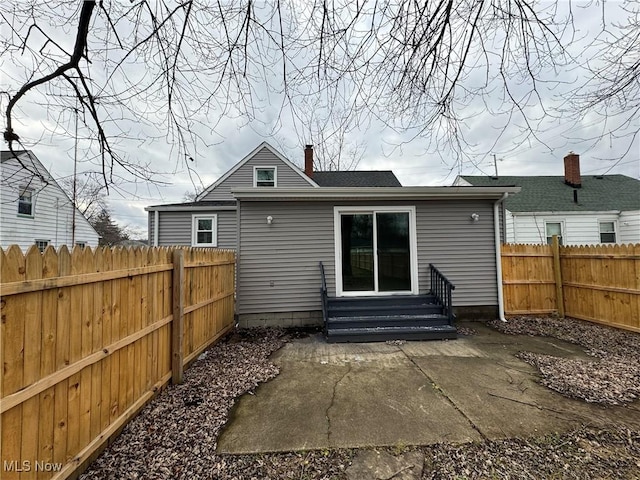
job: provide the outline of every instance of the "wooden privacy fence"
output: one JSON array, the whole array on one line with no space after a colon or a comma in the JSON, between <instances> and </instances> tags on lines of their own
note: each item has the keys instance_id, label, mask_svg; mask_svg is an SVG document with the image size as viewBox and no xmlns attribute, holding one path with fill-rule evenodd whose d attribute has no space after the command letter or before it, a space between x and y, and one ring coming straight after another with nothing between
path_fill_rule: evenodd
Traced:
<instances>
[{"instance_id":1,"label":"wooden privacy fence","mask_svg":"<svg viewBox=\"0 0 640 480\"><path fill-rule=\"evenodd\" d=\"M640 244L628 245L569 246L547 245L527 245L505 244L502 249L503 288L506 314L544 314L557 312L562 316L567 316L640 332Z\"/></svg>"},{"instance_id":2,"label":"wooden privacy fence","mask_svg":"<svg viewBox=\"0 0 640 480\"><path fill-rule=\"evenodd\" d=\"M1 478L66 478L77 473L171 378L181 382L183 367L233 327L235 254L231 251L183 248L99 249L62 248L57 252L49 246L42 255L34 246L25 255L14 245L6 251L0 249L1 301L0 359L2 363L0 402L1 422Z\"/></svg>"}]
</instances>

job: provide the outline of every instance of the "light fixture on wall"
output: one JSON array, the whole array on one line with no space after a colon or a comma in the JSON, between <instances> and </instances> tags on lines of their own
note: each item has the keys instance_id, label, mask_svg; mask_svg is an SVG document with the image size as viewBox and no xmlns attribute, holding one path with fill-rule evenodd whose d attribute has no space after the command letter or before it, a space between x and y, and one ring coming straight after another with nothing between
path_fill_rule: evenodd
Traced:
<instances>
[{"instance_id":1,"label":"light fixture on wall","mask_svg":"<svg viewBox=\"0 0 640 480\"><path fill-rule=\"evenodd\" d=\"M267 219L267 224L271 225L272 224L274 219L273 218L273 217L269 215L268 217L267 215L266 221Z\"/></svg>"},{"instance_id":2,"label":"light fixture on wall","mask_svg":"<svg viewBox=\"0 0 640 480\"><path fill-rule=\"evenodd\" d=\"M473 222L478 222L480 218L480 215L476 213L472 213L470 217Z\"/></svg>"}]
</instances>

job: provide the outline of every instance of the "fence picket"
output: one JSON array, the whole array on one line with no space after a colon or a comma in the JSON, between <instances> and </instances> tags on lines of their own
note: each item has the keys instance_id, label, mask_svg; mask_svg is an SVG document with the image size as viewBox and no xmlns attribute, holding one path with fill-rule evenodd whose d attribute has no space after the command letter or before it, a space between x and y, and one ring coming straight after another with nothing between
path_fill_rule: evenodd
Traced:
<instances>
[{"instance_id":1,"label":"fence picket","mask_svg":"<svg viewBox=\"0 0 640 480\"><path fill-rule=\"evenodd\" d=\"M40 378L41 350L41 338L42 292L33 292L25 296L25 308L23 316L24 326L24 355L23 388L35 383ZM34 462L38 458L39 432L38 422L39 416L39 397L33 397L22 403L22 437L21 458ZM34 244L28 251L25 258L25 272L26 280L36 280L42 277L42 258L39 250Z\"/></svg>"},{"instance_id":2,"label":"fence picket","mask_svg":"<svg viewBox=\"0 0 640 480\"><path fill-rule=\"evenodd\" d=\"M69 379L56 383L54 397L54 463L67 463L68 441L69 406L68 401ZM56 371L70 364L70 328L71 304L70 287L64 287L56 290L57 296L56 345ZM71 265L72 259L67 247L63 245L58 252L58 273L60 277L71 275L72 270Z\"/></svg>"},{"instance_id":3,"label":"fence picket","mask_svg":"<svg viewBox=\"0 0 640 480\"><path fill-rule=\"evenodd\" d=\"M44 378L54 373L56 369L56 345L57 299L58 295L56 289L51 289L42 292L42 306L41 313L42 317L41 354L41 362L40 377ZM38 422L39 436L38 459L48 463L53 462L55 411L55 388L51 387L39 394L39 418ZM54 248L50 246L44 251L42 274L42 278L53 278L58 276L58 258ZM43 471L38 471L38 478L50 478L50 473Z\"/></svg>"},{"instance_id":4,"label":"fence picket","mask_svg":"<svg viewBox=\"0 0 640 480\"><path fill-rule=\"evenodd\" d=\"M23 353L24 337L24 324L22 320L22 312L24 312L24 297L15 299L11 298L3 299L2 306L2 351L3 355L2 390L4 396L15 392L22 388L24 361ZM2 444L2 460L13 461L21 460L23 406L19 405L6 412L2 416L1 440ZM19 247L11 246L1 258L2 279L8 282L25 280L25 259ZM4 472L3 478L10 479L19 478L15 471Z\"/></svg>"}]
</instances>

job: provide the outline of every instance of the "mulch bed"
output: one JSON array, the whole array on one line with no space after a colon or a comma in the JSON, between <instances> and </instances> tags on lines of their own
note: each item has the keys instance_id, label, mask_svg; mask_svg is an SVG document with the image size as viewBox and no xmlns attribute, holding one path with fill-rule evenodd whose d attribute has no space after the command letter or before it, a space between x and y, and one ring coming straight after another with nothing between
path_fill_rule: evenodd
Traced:
<instances>
[{"instance_id":1,"label":"mulch bed","mask_svg":"<svg viewBox=\"0 0 640 480\"><path fill-rule=\"evenodd\" d=\"M566 396L604 405L619 405L631 402L640 398L640 334L595 324L581 320L544 317L513 317L506 322L492 321L490 325L503 333L516 335L547 336L567 341L584 347L587 354L594 357L593 361L577 360L531 352L521 352L516 356L539 369L544 385Z\"/></svg>"}]
</instances>

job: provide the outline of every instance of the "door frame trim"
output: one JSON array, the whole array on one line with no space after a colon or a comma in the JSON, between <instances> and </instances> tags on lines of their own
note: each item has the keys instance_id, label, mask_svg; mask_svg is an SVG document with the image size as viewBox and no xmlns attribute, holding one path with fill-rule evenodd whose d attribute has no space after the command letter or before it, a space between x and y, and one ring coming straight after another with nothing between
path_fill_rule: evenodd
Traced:
<instances>
[{"instance_id":1,"label":"door frame trim","mask_svg":"<svg viewBox=\"0 0 640 480\"><path fill-rule=\"evenodd\" d=\"M416 295L419 293L418 273L417 236L416 219L416 209L415 205L397 205L391 206L387 205L381 206L377 205L363 206L334 206L334 242L335 264L335 277L336 297L365 296ZM374 215L378 212L386 212L409 213L409 227L411 282L411 291L405 291L386 292L366 291L360 291L344 292L342 278L342 241L341 222L340 218L342 214L355 214L370 213ZM375 283L377 286L377 268L374 267L374 273Z\"/></svg>"}]
</instances>

